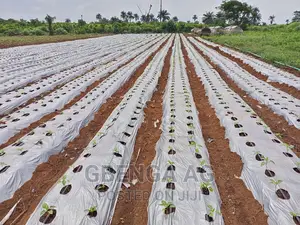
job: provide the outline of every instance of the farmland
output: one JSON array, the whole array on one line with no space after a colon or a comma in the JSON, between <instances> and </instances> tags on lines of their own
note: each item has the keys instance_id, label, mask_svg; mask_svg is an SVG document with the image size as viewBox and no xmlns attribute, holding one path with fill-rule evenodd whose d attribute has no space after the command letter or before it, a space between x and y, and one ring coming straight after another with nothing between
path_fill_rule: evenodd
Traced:
<instances>
[{"instance_id":1,"label":"farmland","mask_svg":"<svg viewBox=\"0 0 300 225\"><path fill-rule=\"evenodd\" d=\"M56 43L9 48L0 50L0 221L4 224L32 225L53 224L77 225L81 224L180 225L204 224L257 225L300 224L299 204L300 142L300 78L297 72L280 69L258 59L230 48L219 45L214 42L226 43L226 36L215 37L213 42L197 37L180 34L150 34L125 34ZM232 36L232 44L243 36ZM269 54L267 45L264 51Z\"/></svg>"},{"instance_id":2,"label":"farmland","mask_svg":"<svg viewBox=\"0 0 300 225\"><path fill-rule=\"evenodd\" d=\"M37 44L50 43L66 41L70 41L79 39L83 39L104 36L104 34L79 34L75 35L65 35L45 36L15 36L11 37L7 36L0 36L0 48L4 48L20 46Z\"/></svg>"},{"instance_id":3,"label":"farmland","mask_svg":"<svg viewBox=\"0 0 300 225\"><path fill-rule=\"evenodd\" d=\"M271 62L279 62L296 67L300 68L300 61L299 57L300 43L299 44L300 36L300 22L288 25L284 25L264 26L251 27L246 31L242 34L225 35L215 36L208 37L207 39L216 42L216 43L229 45L229 46L238 48L244 51L249 51L258 55Z\"/></svg>"}]
</instances>

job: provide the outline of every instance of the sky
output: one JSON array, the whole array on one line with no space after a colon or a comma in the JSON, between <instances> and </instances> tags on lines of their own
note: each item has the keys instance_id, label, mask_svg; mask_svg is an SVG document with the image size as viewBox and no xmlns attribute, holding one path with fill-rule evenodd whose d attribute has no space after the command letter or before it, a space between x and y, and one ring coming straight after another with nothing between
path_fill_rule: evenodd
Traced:
<instances>
[{"instance_id":1,"label":"sky","mask_svg":"<svg viewBox=\"0 0 300 225\"><path fill-rule=\"evenodd\" d=\"M92 21L96 20L94 16L98 13L107 18L114 16L119 16L122 10L140 14L137 4L141 8L143 12L148 10L151 3L153 5L151 13L157 15L159 8L159 4L160 0L0 0L0 18L29 19L35 18L44 19L46 14L50 14L52 16L56 16L57 21L63 21L69 17L72 21L76 21L83 15L84 20L88 21ZM204 12L211 11L216 11L215 7L219 5L223 0L163 0L163 8L168 10L171 14L171 16L177 16L182 21L192 20L191 17L195 14L201 19ZM295 10L300 10L300 0L243 0L251 5L259 7L263 17L262 22L268 22L268 17L273 14L276 16L275 21L277 23L285 23L286 19L291 19Z\"/></svg>"}]
</instances>

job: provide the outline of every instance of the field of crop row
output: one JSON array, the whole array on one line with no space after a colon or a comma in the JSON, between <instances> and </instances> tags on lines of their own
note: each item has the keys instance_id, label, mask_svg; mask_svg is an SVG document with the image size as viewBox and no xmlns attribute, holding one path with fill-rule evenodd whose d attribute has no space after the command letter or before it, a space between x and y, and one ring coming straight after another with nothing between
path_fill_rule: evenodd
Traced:
<instances>
[{"instance_id":1,"label":"field of crop row","mask_svg":"<svg viewBox=\"0 0 300 225\"><path fill-rule=\"evenodd\" d=\"M126 34L66 42L4 49L0 52L0 224L37 225L48 224L63 225L119 224L178 225L204 224L257 225L279 225L300 224L300 159L300 79L298 74L282 70L250 56L200 38L176 34Z\"/></svg>"}]
</instances>

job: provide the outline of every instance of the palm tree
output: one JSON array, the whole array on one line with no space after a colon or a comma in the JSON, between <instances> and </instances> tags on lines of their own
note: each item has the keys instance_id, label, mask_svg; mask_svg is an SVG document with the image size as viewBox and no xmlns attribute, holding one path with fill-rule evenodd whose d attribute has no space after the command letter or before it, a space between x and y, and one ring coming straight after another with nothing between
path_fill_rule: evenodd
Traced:
<instances>
[{"instance_id":1,"label":"palm tree","mask_svg":"<svg viewBox=\"0 0 300 225\"><path fill-rule=\"evenodd\" d=\"M205 24L213 24L215 19L215 16L213 12L205 12L207 13L203 14L202 22Z\"/></svg>"},{"instance_id":2,"label":"palm tree","mask_svg":"<svg viewBox=\"0 0 300 225\"><path fill-rule=\"evenodd\" d=\"M148 22L153 22L155 18L154 14L149 14L149 17Z\"/></svg>"},{"instance_id":3,"label":"palm tree","mask_svg":"<svg viewBox=\"0 0 300 225\"><path fill-rule=\"evenodd\" d=\"M99 12L96 16L96 18L100 23L102 19L102 16Z\"/></svg>"},{"instance_id":4,"label":"palm tree","mask_svg":"<svg viewBox=\"0 0 300 225\"><path fill-rule=\"evenodd\" d=\"M133 15L136 22L140 21L139 20L139 15L136 13Z\"/></svg>"},{"instance_id":5,"label":"palm tree","mask_svg":"<svg viewBox=\"0 0 300 225\"><path fill-rule=\"evenodd\" d=\"M128 11L127 14L127 18L129 21L130 23L132 19L134 19L133 13L130 11Z\"/></svg>"},{"instance_id":6,"label":"palm tree","mask_svg":"<svg viewBox=\"0 0 300 225\"><path fill-rule=\"evenodd\" d=\"M198 18L197 15L193 15L192 20L193 18L194 22L196 22Z\"/></svg>"},{"instance_id":7,"label":"palm tree","mask_svg":"<svg viewBox=\"0 0 300 225\"><path fill-rule=\"evenodd\" d=\"M170 19L170 14L167 10L163 10L159 12L158 17L158 18L164 22Z\"/></svg>"},{"instance_id":8,"label":"palm tree","mask_svg":"<svg viewBox=\"0 0 300 225\"><path fill-rule=\"evenodd\" d=\"M67 19L65 19L66 24L67 23L71 23L71 21L68 17Z\"/></svg>"},{"instance_id":9,"label":"palm tree","mask_svg":"<svg viewBox=\"0 0 300 225\"><path fill-rule=\"evenodd\" d=\"M47 17L46 15L45 19L48 24L49 31L49 35L53 35L54 33L52 25L54 20L57 18L55 17L51 17L51 16L47 14Z\"/></svg>"},{"instance_id":10,"label":"palm tree","mask_svg":"<svg viewBox=\"0 0 300 225\"><path fill-rule=\"evenodd\" d=\"M127 13L124 11L121 12L121 18L124 20L122 21L127 21Z\"/></svg>"},{"instance_id":11,"label":"palm tree","mask_svg":"<svg viewBox=\"0 0 300 225\"><path fill-rule=\"evenodd\" d=\"M147 22L147 16L146 15L142 15L141 18L142 23L143 22Z\"/></svg>"},{"instance_id":12,"label":"palm tree","mask_svg":"<svg viewBox=\"0 0 300 225\"><path fill-rule=\"evenodd\" d=\"M178 22L179 20L177 16L175 16L171 19L175 22Z\"/></svg>"},{"instance_id":13,"label":"palm tree","mask_svg":"<svg viewBox=\"0 0 300 225\"><path fill-rule=\"evenodd\" d=\"M275 20L275 15L271 15L269 18L271 26L274 22Z\"/></svg>"}]
</instances>

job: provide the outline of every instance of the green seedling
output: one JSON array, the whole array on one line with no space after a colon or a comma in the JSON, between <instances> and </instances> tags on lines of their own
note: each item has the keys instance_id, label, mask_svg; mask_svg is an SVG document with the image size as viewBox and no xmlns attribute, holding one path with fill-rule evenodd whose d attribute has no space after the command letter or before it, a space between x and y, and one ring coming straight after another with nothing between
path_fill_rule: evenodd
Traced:
<instances>
[{"instance_id":1,"label":"green seedling","mask_svg":"<svg viewBox=\"0 0 300 225\"><path fill-rule=\"evenodd\" d=\"M93 139L92 144L94 148L97 144L97 141L95 140L94 141Z\"/></svg>"},{"instance_id":2,"label":"green seedling","mask_svg":"<svg viewBox=\"0 0 300 225\"><path fill-rule=\"evenodd\" d=\"M88 211L90 213L95 213L93 212L97 211L97 206L93 206L91 207L87 210L85 211Z\"/></svg>"},{"instance_id":3,"label":"green seedling","mask_svg":"<svg viewBox=\"0 0 300 225\"><path fill-rule=\"evenodd\" d=\"M60 183L64 186L66 186L69 181L68 179L67 181L67 177L65 174L60 181Z\"/></svg>"},{"instance_id":4,"label":"green seedling","mask_svg":"<svg viewBox=\"0 0 300 225\"><path fill-rule=\"evenodd\" d=\"M208 215L213 218L215 214L215 213L221 215L221 212L215 209L212 205L208 205L209 210L209 214Z\"/></svg>"},{"instance_id":5,"label":"green seedling","mask_svg":"<svg viewBox=\"0 0 300 225\"><path fill-rule=\"evenodd\" d=\"M269 159L269 157L264 157L263 160L263 162L261 162L261 166L266 166L267 169L268 165L268 164L272 163L275 164L275 162L274 161Z\"/></svg>"},{"instance_id":6,"label":"green seedling","mask_svg":"<svg viewBox=\"0 0 300 225\"><path fill-rule=\"evenodd\" d=\"M296 162L297 169L298 168L300 168L300 162Z\"/></svg>"},{"instance_id":7,"label":"green seedling","mask_svg":"<svg viewBox=\"0 0 300 225\"><path fill-rule=\"evenodd\" d=\"M200 163L201 168L202 167L206 165L206 161L205 160L201 160Z\"/></svg>"},{"instance_id":8,"label":"green seedling","mask_svg":"<svg viewBox=\"0 0 300 225\"><path fill-rule=\"evenodd\" d=\"M196 147L195 152L198 153L200 152L200 148L204 147L203 146L199 144L197 144Z\"/></svg>"},{"instance_id":9,"label":"green seedling","mask_svg":"<svg viewBox=\"0 0 300 225\"><path fill-rule=\"evenodd\" d=\"M200 187L202 188L200 189L206 188L211 192L213 192L214 191L210 182L204 182L202 183L201 183Z\"/></svg>"},{"instance_id":10,"label":"green seedling","mask_svg":"<svg viewBox=\"0 0 300 225\"><path fill-rule=\"evenodd\" d=\"M43 203L42 206L42 210L40 214L43 215L46 213L50 214L51 216L54 212L55 206L50 206L46 203Z\"/></svg>"},{"instance_id":11,"label":"green seedling","mask_svg":"<svg viewBox=\"0 0 300 225\"><path fill-rule=\"evenodd\" d=\"M283 134L279 133L275 133L276 137L280 138L281 140L283 138Z\"/></svg>"},{"instance_id":12,"label":"green seedling","mask_svg":"<svg viewBox=\"0 0 300 225\"><path fill-rule=\"evenodd\" d=\"M167 182L169 183L173 182L173 179L171 178L167 178Z\"/></svg>"},{"instance_id":13,"label":"green seedling","mask_svg":"<svg viewBox=\"0 0 300 225\"><path fill-rule=\"evenodd\" d=\"M22 152L23 150L23 148L18 148L15 150Z\"/></svg>"},{"instance_id":14,"label":"green seedling","mask_svg":"<svg viewBox=\"0 0 300 225\"><path fill-rule=\"evenodd\" d=\"M50 130L48 130L47 133L49 133L51 135L54 133Z\"/></svg>"},{"instance_id":15,"label":"green seedling","mask_svg":"<svg viewBox=\"0 0 300 225\"><path fill-rule=\"evenodd\" d=\"M169 202L162 200L160 206L163 206L163 211L165 212L167 208L171 208L176 206L171 202Z\"/></svg>"},{"instance_id":16,"label":"green seedling","mask_svg":"<svg viewBox=\"0 0 300 225\"><path fill-rule=\"evenodd\" d=\"M281 184L283 181L282 180L270 179L270 183L271 183L275 186L275 190L277 189L277 185L278 187L280 183Z\"/></svg>"},{"instance_id":17,"label":"green seedling","mask_svg":"<svg viewBox=\"0 0 300 225\"><path fill-rule=\"evenodd\" d=\"M198 144L194 141L191 141L190 144L190 146L196 146Z\"/></svg>"},{"instance_id":18,"label":"green seedling","mask_svg":"<svg viewBox=\"0 0 300 225\"><path fill-rule=\"evenodd\" d=\"M191 124L187 126L191 129L194 129L194 125L192 124Z\"/></svg>"},{"instance_id":19,"label":"green seedling","mask_svg":"<svg viewBox=\"0 0 300 225\"><path fill-rule=\"evenodd\" d=\"M170 165L174 165L175 163L169 160L168 161L169 166Z\"/></svg>"},{"instance_id":20,"label":"green seedling","mask_svg":"<svg viewBox=\"0 0 300 225\"><path fill-rule=\"evenodd\" d=\"M284 144L288 153L290 151L295 147L292 145L291 145L284 143Z\"/></svg>"},{"instance_id":21,"label":"green seedling","mask_svg":"<svg viewBox=\"0 0 300 225\"><path fill-rule=\"evenodd\" d=\"M295 217L300 216L300 213L292 212L290 212L291 216Z\"/></svg>"},{"instance_id":22,"label":"green seedling","mask_svg":"<svg viewBox=\"0 0 300 225\"><path fill-rule=\"evenodd\" d=\"M2 148L0 151L0 156L5 154L5 152Z\"/></svg>"},{"instance_id":23,"label":"green seedling","mask_svg":"<svg viewBox=\"0 0 300 225\"><path fill-rule=\"evenodd\" d=\"M104 184L100 184L97 188L97 190L101 190L106 188L106 186Z\"/></svg>"},{"instance_id":24,"label":"green seedling","mask_svg":"<svg viewBox=\"0 0 300 225\"><path fill-rule=\"evenodd\" d=\"M114 153L119 153L119 151L117 147L114 148Z\"/></svg>"}]
</instances>

